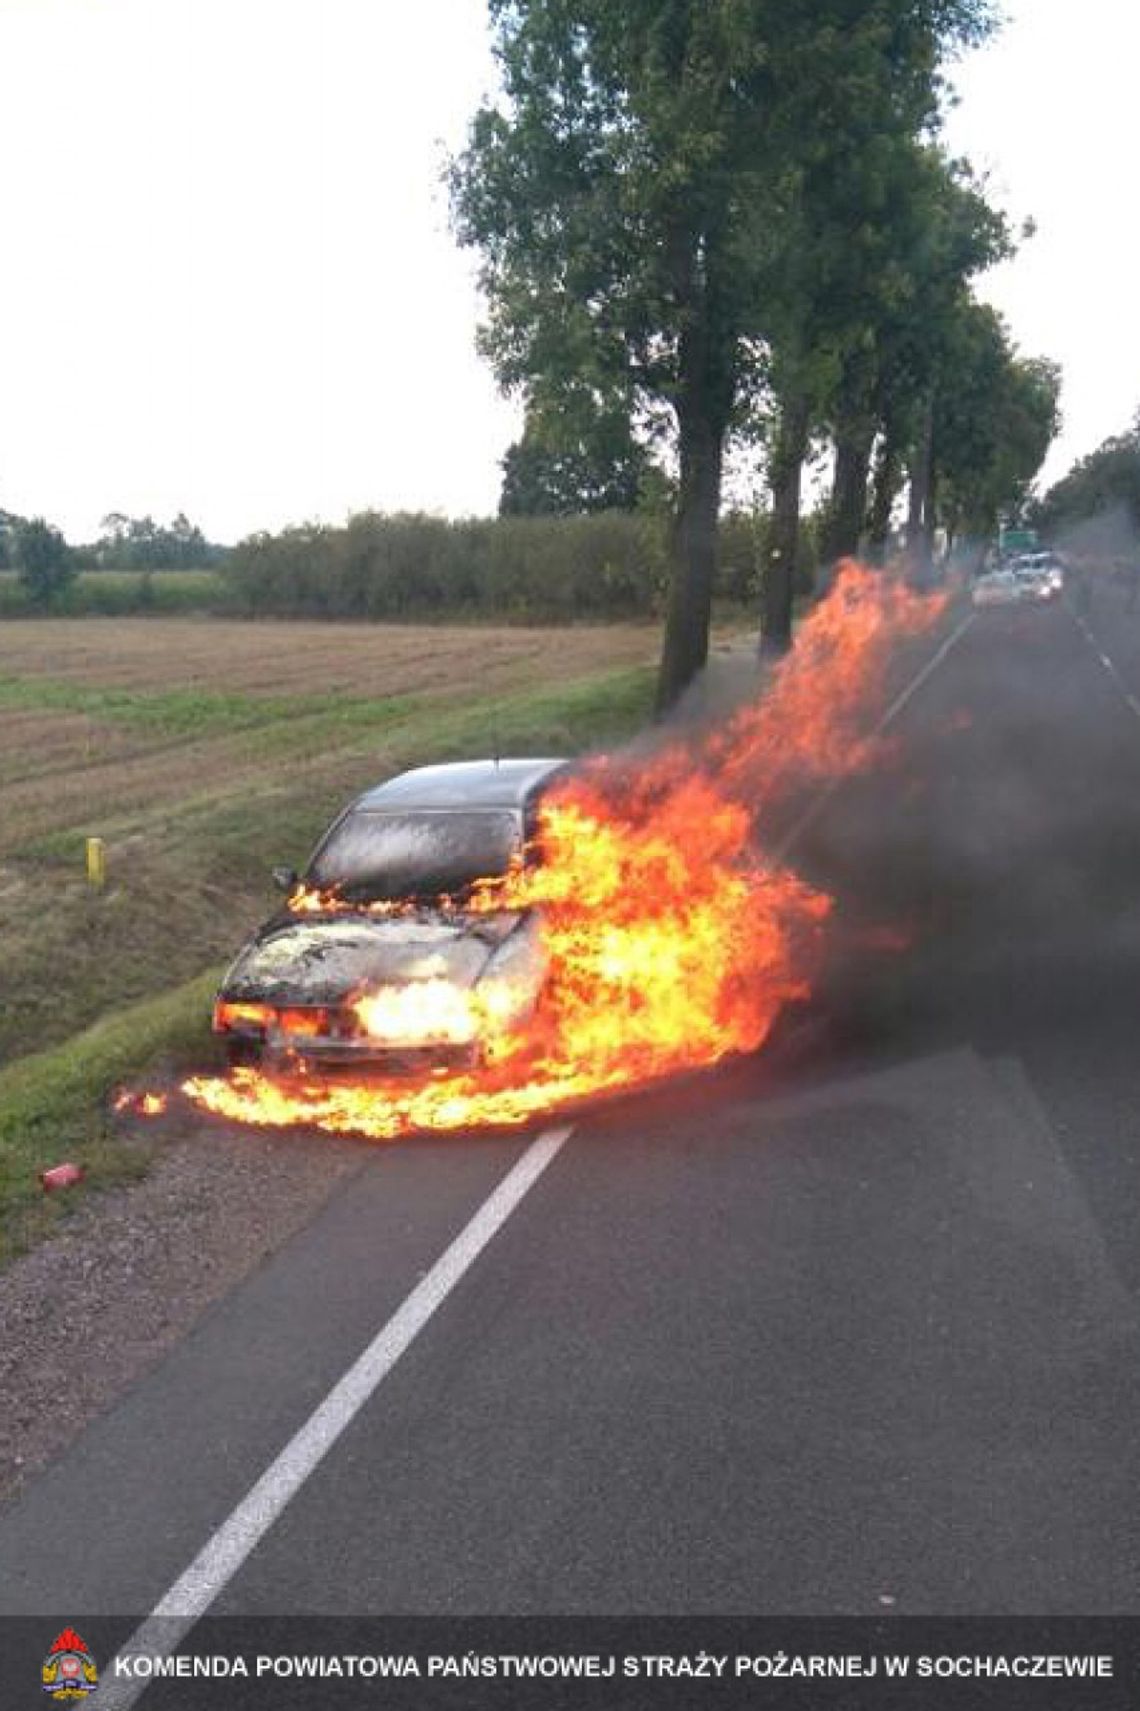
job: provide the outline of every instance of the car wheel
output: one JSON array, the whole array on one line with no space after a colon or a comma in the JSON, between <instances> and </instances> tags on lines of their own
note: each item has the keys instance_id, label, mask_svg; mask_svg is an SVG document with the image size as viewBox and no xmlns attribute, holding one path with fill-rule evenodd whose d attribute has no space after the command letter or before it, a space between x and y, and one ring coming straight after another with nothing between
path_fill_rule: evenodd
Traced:
<instances>
[{"instance_id":1,"label":"car wheel","mask_svg":"<svg viewBox=\"0 0 1140 1711\"><path fill-rule=\"evenodd\" d=\"M248 1038L238 1037L231 1037L225 1040L225 1051L226 1061L229 1068L248 1067L256 1067L260 1064L262 1056L262 1047L260 1042Z\"/></svg>"}]
</instances>

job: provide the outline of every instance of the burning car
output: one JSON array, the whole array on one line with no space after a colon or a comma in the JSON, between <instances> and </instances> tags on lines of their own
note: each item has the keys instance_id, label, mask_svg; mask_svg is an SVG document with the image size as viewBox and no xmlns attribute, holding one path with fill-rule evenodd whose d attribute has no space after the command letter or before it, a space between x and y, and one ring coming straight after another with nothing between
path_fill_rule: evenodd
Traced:
<instances>
[{"instance_id":1,"label":"burning car","mask_svg":"<svg viewBox=\"0 0 1140 1711\"><path fill-rule=\"evenodd\" d=\"M530 1020L541 998L547 972L538 919L533 910L475 906L481 884L539 860L538 810L547 793L568 771L564 760L515 758L425 766L399 775L361 795L340 814L318 844L303 874L274 870L287 901L243 948L222 981L214 1011L214 1030L223 1037L231 1063L302 1069L374 1068L385 1073L472 1068L504 1051Z\"/></svg>"},{"instance_id":2,"label":"burning car","mask_svg":"<svg viewBox=\"0 0 1140 1711\"><path fill-rule=\"evenodd\" d=\"M219 994L216 1022L234 1058L254 1061L225 1075L191 1075L178 1091L197 1108L230 1121L388 1140L415 1134L519 1125L761 1048L784 1008L810 996L833 902L763 845L772 781L794 775L797 786L840 777L882 754L875 717L892 681L886 668L899 639L926 631L946 609L946 597L918 595L904 579L846 564L801 628L795 649L773 673L765 694L701 739L663 735L654 745L578 759L484 762L414 771L362 796L333 824L302 877L284 873L288 902L238 957ZM257 1058L302 1068L302 1076L259 1073Z\"/></svg>"}]
</instances>

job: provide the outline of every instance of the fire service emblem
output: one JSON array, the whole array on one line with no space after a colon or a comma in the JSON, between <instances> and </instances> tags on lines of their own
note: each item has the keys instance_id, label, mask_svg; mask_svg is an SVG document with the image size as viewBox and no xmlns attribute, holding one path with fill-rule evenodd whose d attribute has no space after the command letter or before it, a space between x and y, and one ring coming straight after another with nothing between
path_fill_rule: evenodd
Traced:
<instances>
[{"instance_id":1,"label":"fire service emblem","mask_svg":"<svg viewBox=\"0 0 1140 1711\"><path fill-rule=\"evenodd\" d=\"M98 1681L97 1665L84 1640L69 1626L57 1636L42 1666L42 1683L45 1693L58 1702L82 1699L96 1688Z\"/></svg>"}]
</instances>

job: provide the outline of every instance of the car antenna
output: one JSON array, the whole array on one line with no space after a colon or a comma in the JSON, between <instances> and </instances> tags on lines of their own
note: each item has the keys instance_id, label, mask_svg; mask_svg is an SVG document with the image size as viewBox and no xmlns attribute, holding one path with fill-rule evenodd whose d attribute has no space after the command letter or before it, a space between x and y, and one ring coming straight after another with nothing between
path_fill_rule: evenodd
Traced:
<instances>
[{"instance_id":1,"label":"car antenna","mask_svg":"<svg viewBox=\"0 0 1140 1711\"><path fill-rule=\"evenodd\" d=\"M493 759L495 767L498 770L500 763L500 744L498 722L497 718L492 718L492 737Z\"/></svg>"}]
</instances>

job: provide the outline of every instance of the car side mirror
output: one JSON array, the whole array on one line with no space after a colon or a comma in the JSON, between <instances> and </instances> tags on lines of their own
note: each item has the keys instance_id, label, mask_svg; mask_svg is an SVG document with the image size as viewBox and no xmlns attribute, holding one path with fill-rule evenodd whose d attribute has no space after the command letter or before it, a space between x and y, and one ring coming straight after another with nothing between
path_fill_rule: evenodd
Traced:
<instances>
[{"instance_id":1,"label":"car side mirror","mask_svg":"<svg viewBox=\"0 0 1140 1711\"><path fill-rule=\"evenodd\" d=\"M275 887L288 896L296 889L298 883L298 875L295 869L285 866L275 866L272 870L272 877Z\"/></svg>"}]
</instances>

